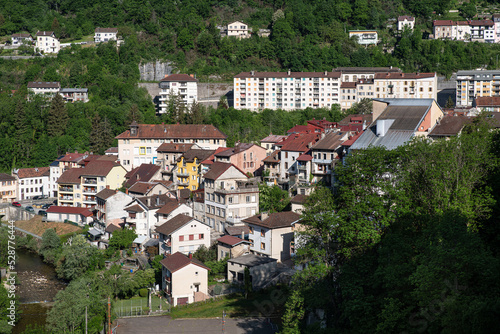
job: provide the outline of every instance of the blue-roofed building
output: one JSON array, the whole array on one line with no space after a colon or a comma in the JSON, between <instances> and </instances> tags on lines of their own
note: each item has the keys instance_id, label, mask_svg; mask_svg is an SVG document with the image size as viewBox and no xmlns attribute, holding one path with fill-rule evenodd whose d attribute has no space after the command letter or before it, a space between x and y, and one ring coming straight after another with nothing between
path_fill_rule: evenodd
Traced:
<instances>
[{"instance_id":1,"label":"blue-roofed building","mask_svg":"<svg viewBox=\"0 0 500 334\"><path fill-rule=\"evenodd\" d=\"M349 150L354 150L365 149L371 146L382 146L388 149L394 149L407 143L415 136L426 136L430 133L437 123L444 115L444 113L434 99L373 99L373 122L353 144Z\"/></svg>"}]
</instances>

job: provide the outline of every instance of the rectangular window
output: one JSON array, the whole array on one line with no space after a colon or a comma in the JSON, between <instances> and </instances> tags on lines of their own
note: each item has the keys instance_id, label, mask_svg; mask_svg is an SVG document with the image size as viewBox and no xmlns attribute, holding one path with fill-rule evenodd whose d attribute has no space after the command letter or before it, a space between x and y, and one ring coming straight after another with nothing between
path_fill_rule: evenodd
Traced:
<instances>
[{"instance_id":1,"label":"rectangular window","mask_svg":"<svg viewBox=\"0 0 500 334\"><path fill-rule=\"evenodd\" d=\"M199 239L204 239L204 234L199 234Z\"/></svg>"},{"instance_id":2,"label":"rectangular window","mask_svg":"<svg viewBox=\"0 0 500 334\"><path fill-rule=\"evenodd\" d=\"M184 236L179 236L179 241L184 241Z\"/></svg>"},{"instance_id":3,"label":"rectangular window","mask_svg":"<svg viewBox=\"0 0 500 334\"><path fill-rule=\"evenodd\" d=\"M246 196L246 202L249 203L250 203L250 196Z\"/></svg>"},{"instance_id":4,"label":"rectangular window","mask_svg":"<svg viewBox=\"0 0 500 334\"><path fill-rule=\"evenodd\" d=\"M261 250L265 250L265 243L261 243Z\"/></svg>"},{"instance_id":5,"label":"rectangular window","mask_svg":"<svg viewBox=\"0 0 500 334\"><path fill-rule=\"evenodd\" d=\"M194 235L189 235L189 240L194 240Z\"/></svg>"},{"instance_id":6,"label":"rectangular window","mask_svg":"<svg viewBox=\"0 0 500 334\"><path fill-rule=\"evenodd\" d=\"M140 152L140 155L145 155L146 153L146 148L145 147L141 147L139 148Z\"/></svg>"},{"instance_id":7,"label":"rectangular window","mask_svg":"<svg viewBox=\"0 0 500 334\"><path fill-rule=\"evenodd\" d=\"M261 230L261 237L265 237L265 233L264 230Z\"/></svg>"}]
</instances>

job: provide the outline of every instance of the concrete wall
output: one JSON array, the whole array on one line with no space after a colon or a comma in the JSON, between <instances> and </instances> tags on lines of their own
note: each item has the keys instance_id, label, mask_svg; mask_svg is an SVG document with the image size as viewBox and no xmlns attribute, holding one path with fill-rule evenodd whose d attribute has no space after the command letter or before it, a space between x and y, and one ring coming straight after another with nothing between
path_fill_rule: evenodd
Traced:
<instances>
[{"instance_id":1,"label":"concrete wall","mask_svg":"<svg viewBox=\"0 0 500 334\"><path fill-rule=\"evenodd\" d=\"M8 206L1 209L0 210L0 215L5 215L2 218L3 221L8 221L12 220L16 221L25 220L29 220L35 216L35 214L27 211L22 208L16 207Z\"/></svg>"}]
</instances>

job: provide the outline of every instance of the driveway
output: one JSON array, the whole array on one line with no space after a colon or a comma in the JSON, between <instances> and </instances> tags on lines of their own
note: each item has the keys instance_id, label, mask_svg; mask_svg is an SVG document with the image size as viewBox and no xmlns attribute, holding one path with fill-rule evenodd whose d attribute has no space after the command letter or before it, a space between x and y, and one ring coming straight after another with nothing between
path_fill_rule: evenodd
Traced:
<instances>
[{"instance_id":1,"label":"driveway","mask_svg":"<svg viewBox=\"0 0 500 334\"><path fill-rule=\"evenodd\" d=\"M154 316L150 317L124 318L118 319L118 327L115 334L135 334L139 333L143 334L178 333L219 333L242 334L247 333L272 334L276 333L276 325L272 325L263 318L235 319L226 319L224 333L223 330L222 319L181 319L173 320L167 316Z\"/></svg>"}]
</instances>

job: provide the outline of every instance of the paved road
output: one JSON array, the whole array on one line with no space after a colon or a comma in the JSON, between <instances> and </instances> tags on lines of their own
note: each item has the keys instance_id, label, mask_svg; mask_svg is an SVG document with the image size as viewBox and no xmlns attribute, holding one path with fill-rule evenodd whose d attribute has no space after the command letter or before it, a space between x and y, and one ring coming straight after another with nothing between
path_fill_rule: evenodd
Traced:
<instances>
[{"instance_id":1,"label":"paved road","mask_svg":"<svg viewBox=\"0 0 500 334\"><path fill-rule=\"evenodd\" d=\"M222 319L181 319L173 320L167 316L161 316L157 317L146 317L118 319L118 327L115 334L135 334L139 333L143 334L180 333L223 333ZM271 324L262 318L256 319L253 318L249 319L226 319L225 329L224 333L233 334L242 334L246 333L261 334L273 334L277 332L273 329ZM277 325L274 325L275 330Z\"/></svg>"}]
</instances>

